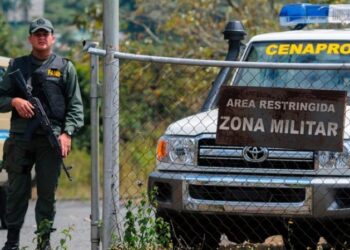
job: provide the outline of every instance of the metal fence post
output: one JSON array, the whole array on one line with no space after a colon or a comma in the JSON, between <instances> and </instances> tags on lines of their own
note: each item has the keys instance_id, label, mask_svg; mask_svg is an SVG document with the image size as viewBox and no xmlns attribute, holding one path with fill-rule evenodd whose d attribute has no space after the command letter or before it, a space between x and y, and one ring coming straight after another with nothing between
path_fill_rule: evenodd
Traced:
<instances>
[{"instance_id":1,"label":"metal fence post","mask_svg":"<svg viewBox=\"0 0 350 250\"><path fill-rule=\"evenodd\" d=\"M90 140L91 146L90 152L91 158L91 216L91 227L90 232L91 250L98 250L100 243L100 229L99 194L100 185L99 180L99 107L98 100L100 96L99 79L99 55L90 52L90 112L91 136ZM98 47L98 42L83 41L83 51L89 51L89 49Z\"/></svg>"},{"instance_id":2,"label":"metal fence post","mask_svg":"<svg viewBox=\"0 0 350 250\"><path fill-rule=\"evenodd\" d=\"M91 54L90 57L91 86L90 91L90 95L91 115L90 119L91 125L91 186L91 250L98 250L100 242L99 223L100 219L99 204L99 107L98 103L99 93L99 87L98 83L99 79L99 56ZM93 45L97 46L97 43Z\"/></svg>"},{"instance_id":3,"label":"metal fence post","mask_svg":"<svg viewBox=\"0 0 350 250\"><path fill-rule=\"evenodd\" d=\"M115 231L113 225L118 224L119 198L119 82L118 78L119 68L119 60L114 58L114 53L119 50L118 45L119 23L119 1L115 0L105 0L103 7L103 24L104 46L106 53L104 64L104 84L103 107L103 125L104 129L103 133L104 155L104 180L103 213L103 225L102 244L103 250L110 248L112 235Z\"/></svg>"}]
</instances>

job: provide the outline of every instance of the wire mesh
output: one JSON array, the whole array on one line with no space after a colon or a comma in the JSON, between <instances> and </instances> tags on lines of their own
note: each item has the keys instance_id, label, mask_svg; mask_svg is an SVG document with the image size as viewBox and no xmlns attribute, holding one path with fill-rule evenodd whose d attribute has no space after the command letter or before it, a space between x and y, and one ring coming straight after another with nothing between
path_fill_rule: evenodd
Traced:
<instances>
[{"instance_id":1,"label":"wire mesh","mask_svg":"<svg viewBox=\"0 0 350 250\"><path fill-rule=\"evenodd\" d=\"M225 146L216 144L215 137L217 114L215 109L191 118L185 118L198 114L219 68L200 67L143 62L124 59L120 61L119 81L120 85L120 137L118 141L120 148L120 196L125 205L128 200L140 201L144 192L157 188L157 204L155 216L164 218L170 224L173 244L178 248L193 249L262 249L304 249L331 246L337 249L349 249L350 237L350 190L348 140L348 126L344 128L344 148L343 153L267 148L269 155L265 161L257 163L247 161L243 156L244 148L233 145ZM331 70L252 68L244 68L233 73L228 84L244 86L335 90L348 90L350 78L348 70ZM159 151L160 137L168 143L169 158L157 160L157 142ZM124 226L126 221L125 213L120 211L121 222ZM345 125L350 123L345 115ZM193 158L183 159L189 155Z\"/></svg>"}]
</instances>

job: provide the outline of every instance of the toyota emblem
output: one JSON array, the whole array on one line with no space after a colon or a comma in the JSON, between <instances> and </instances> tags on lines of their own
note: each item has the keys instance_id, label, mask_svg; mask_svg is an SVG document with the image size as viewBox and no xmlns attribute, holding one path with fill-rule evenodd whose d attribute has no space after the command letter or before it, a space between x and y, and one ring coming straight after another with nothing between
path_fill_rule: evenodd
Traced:
<instances>
[{"instance_id":1,"label":"toyota emblem","mask_svg":"<svg viewBox=\"0 0 350 250\"><path fill-rule=\"evenodd\" d=\"M243 148L243 158L248 162L262 162L266 160L268 156L268 149L263 147L260 147L248 146Z\"/></svg>"}]
</instances>

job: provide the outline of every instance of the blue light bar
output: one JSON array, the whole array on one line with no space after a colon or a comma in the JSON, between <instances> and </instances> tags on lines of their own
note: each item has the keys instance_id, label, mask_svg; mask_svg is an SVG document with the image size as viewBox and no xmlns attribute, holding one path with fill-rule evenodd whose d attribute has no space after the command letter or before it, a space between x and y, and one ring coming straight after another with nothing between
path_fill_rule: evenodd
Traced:
<instances>
[{"instance_id":1,"label":"blue light bar","mask_svg":"<svg viewBox=\"0 0 350 250\"><path fill-rule=\"evenodd\" d=\"M280 26L288 26L300 24L321 23L350 23L350 5L348 4L331 5L321 4L314 4L303 3L299 4L288 4L283 7L280 12Z\"/></svg>"}]
</instances>

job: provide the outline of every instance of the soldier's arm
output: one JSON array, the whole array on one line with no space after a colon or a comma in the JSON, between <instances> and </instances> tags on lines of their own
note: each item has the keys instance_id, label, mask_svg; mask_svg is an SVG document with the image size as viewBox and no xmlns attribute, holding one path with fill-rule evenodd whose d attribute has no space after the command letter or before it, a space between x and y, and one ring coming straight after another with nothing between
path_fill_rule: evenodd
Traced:
<instances>
[{"instance_id":1,"label":"soldier's arm","mask_svg":"<svg viewBox=\"0 0 350 250\"><path fill-rule=\"evenodd\" d=\"M83 104L77 74L75 68L71 62L68 62L66 78L66 94L65 92L66 98L66 113L64 127L64 131L69 131L73 133L80 129L84 124Z\"/></svg>"}]
</instances>

